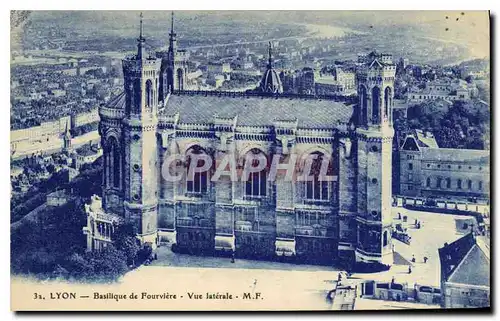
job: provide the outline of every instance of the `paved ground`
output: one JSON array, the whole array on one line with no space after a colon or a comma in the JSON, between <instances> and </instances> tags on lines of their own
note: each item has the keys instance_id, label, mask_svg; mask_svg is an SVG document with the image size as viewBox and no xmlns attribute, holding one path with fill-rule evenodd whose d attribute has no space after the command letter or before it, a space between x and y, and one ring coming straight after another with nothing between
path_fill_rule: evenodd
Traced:
<instances>
[{"instance_id":1,"label":"paved ground","mask_svg":"<svg viewBox=\"0 0 500 321\"><path fill-rule=\"evenodd\" d=\"M245 291L261 291L266 298L261 304L249 303L244 306L253 309L330 309L331 305L325 299L326 295L333 287L338 275L338 268L325 266L299 265L273 262L238 259L233 263L227 258L204 257L173 253L168 245L159 248L158 259L149 266L143 266L127 274L122 281L128 284L137 283L145 285L151 283L151 287L162 287L169 291L185 292L196 289L202 292L213 291L241 293ZM377 273L353 274L350 281L354 284L367 280L389 281L394 277L397 282L408 282L410 287L415 283L426 285L439 286L439 266L438 248L459 238L464 234L456 231L456 220L462 220L463 216L412 211L401 208L393 208L393 214L396 219L398 212L408 217L408 223L404 224L412 238L410 245L394 240L397 262L389 271ZM438 306L419 306L375 300L359 301L359 309L424 308L435 308ZM416 262L412 264L412 273L408 275L408 264L414 254ZM230 304L211 306L230 309L242 306ZM415 229L413 225L415 218L421 222L421 229ZM193 302L192 309L204 308L204 305ZM429 257L428 263L423 263L423 256ZM159 277L152 277L155 273ZM398 223L397 218L393 223Z\"/></svg>"},{"instance_id":2,"label":"paved ground","mask_svg":"<svg viewBox=\"0 0 500 321\"><path fill-rule=\"evenodd\" d=\"M394 224L398 223L402 223L403 227L407 228L411 238L410 246L393 238L394 249L398 258L396 264L392 266L389 271L373 274L354 274L353 277L358 277L364 279L368 279L389 281L394 277L397 282L407 282L411 284L415 283L436 286L440 286L440 266L438 252L438 248L442 248L445 242L450 243L456 240L464 235L462 231L458 233L456 220L460 221L470 217L455 215L414 211L410 211L403 208L393 208ZM412 264L412 273L408 274L408 261L409 263L414 255L416 262ZM407 224L396 218L399 211L402 216L408 216ZM421 222L421 228L417 230L414 226L415 219ZM429 257L427 263L423 263L423 256Z\"/></svg>"},{"instance_id":3,"label":"paved ground","mask_svg":"<svg viewBox=\"0 0 500 321\"><path fill-rule=\"evenodd\" d=\"M393 208L394 224L401 223L408 231L412 238L410 245L405 244L397 240L393 240L396 261L389 271L378 273L357 273L352 276L357 278L390 281L394 276L397 281L439 286L439 276L440 270L438 250L446 242L450 243L463 236L463 231L457 233L457 222L469 217L456 215L411 211L401 208ZM213 268L258 269L304 271L328 271L335 272L340 270L338 268L326 266L302 265L241 259L236 259L235 263L231 263L230 258L204 257L174 253L170 250L170 246L159 247L158 259L151 264L155 266L188 267ZM396 218L398 213L409 218L406 224ZM421 228L417 229L413 226L416 218L421 224ZM408 274L408 263L412 264L412 273ZM423 256L429 257L427 263L423 263ZM417 259L415 263L410 262L413 256Z\"/></svg>"},{"instance_id":4,"label":"paved ground","mask_svg":"<svg viewBox=\"0 0 500 321\"><path fill-rule=\"evenodd\" d=\"M185 254L173 253L169 246L163 246L158 249L158 260L152 262L152 266L186 267L217 268L248 269L290 270L293 271L328 271L335 272L335 278L339 269L331 266L310 265L302 264L293 264L276 262L241 259L237 258L233 264L230 258L212 257L205 257Z\"/></svg>"}]
</instances>

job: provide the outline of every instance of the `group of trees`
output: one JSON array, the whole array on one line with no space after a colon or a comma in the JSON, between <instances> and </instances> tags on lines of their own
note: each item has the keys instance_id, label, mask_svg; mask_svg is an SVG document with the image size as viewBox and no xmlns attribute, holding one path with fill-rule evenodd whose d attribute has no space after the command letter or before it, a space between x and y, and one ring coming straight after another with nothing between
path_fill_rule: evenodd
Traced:
<instances>
[{"instance_id":1,"label":"group of trees","mask_svg":"<svg viewBox=\"0 0 500 321\"><path fill-rule=\"evenodd\" d=\"M121 276L131 268L141 263L151 255L151 247L140 247L133 227L127 224L115 226L114 243L109 245L100 251L86 252L85 247L86 240L81 228L86 224L86 214L83 209L83 203L82 198L77 198L62 206L58 207L49 207L41 216L34 220L26 220L11 230L11 264L12 272L16 274L30 274L42 279L51 278L63 278L72 280L101 281L113 281Z\"/></svg>"},{"instance_id":2,"label":"group of trees","mask_svg":"<svg viewBox=\"0 0 500 321\"><path fill-rule=\"evenodd\" d=\"M408 108L407 118L400 116L395 121L395 129L403 138L407 131L413 129L419 129L433 133L439 146L445 148L487 149L488 145L490 133L490 111L488 105L477 101L454 101L450 107L445 101L428 101Z\"/></svg>"},{"instance_id":3,"label":"group of trees","mask_svg":"<svg viewBox=\"0 0 500 321\"><path fill-rule=\"evenodd\" d=\"M95 163L83 166L79 175L72 182L61 184L58 188L71 189L73 197L67 204L57 207L48 207L33 217L20 221L11 228L11 269L14 274L28 274L43 278L59 277L76 280L84 279L88 281L110 281L115 280L133 267L143 262L151 255L152 250L150 246L140 247L136 236L136 232L133 226L128 224L115 225L113 237L114 243L100 251L86 252L86 238L81 229L87 224L87 215L84 210L84 206L93 194L101 194L102 159L98 159ZM31 195L27 200L16 207L23 206L40 198L44 203L46 194L50 189L55 181L43 186L37 195ZM26 215L23 210L23 216L16 215L16 221Z\"/></svg>"}]
</instances>

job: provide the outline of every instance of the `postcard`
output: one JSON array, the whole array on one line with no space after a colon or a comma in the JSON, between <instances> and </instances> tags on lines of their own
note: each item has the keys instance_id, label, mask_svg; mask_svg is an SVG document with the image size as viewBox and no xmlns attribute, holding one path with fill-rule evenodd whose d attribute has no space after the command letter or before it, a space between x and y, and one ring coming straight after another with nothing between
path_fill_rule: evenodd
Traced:
<instances>
[{"instance_id":1,"label":"postcard","mask_svg":"<svg viewBox=\"0 0 500 321\"><path fill-rule=\"evenodd\" d=\"M420 309L490 309L490 15L485 11L22 11L11 11L10 150L11 310L16 311L308 311Z\"/></svg>"}]
</instances>

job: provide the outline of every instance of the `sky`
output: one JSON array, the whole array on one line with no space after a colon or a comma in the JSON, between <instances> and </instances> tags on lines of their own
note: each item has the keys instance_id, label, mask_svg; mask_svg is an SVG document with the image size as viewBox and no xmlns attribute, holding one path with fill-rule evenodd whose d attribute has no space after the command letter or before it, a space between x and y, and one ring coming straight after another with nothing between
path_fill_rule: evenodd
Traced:
<instances>
[{"instance_id":1,"label":"sky","mask_svg":"<svg viewBox=\"0 0 500 321\"><path fill-rule=\"evenodd\" d=\"M335 11L177 11L176 16L177 30L181 33L189 32L189 28L205 28L222 27L232 21L240 23L302 23L345 27L361 31L367 30L372 31L377 27L384 32L400 32L404 30L413 34L443 41L462 44L469 47L473 56L482 57L489 57L489 13L485 11ZM139 11L33 11L29 18L35 23L54 23L64 28L77 30L81 33L103 32L110 35L132 36L137 32ZM169 27L170 11L144 11L145 29L150 28L150 32L167 33Z\"/></svg>"}]
</instances>

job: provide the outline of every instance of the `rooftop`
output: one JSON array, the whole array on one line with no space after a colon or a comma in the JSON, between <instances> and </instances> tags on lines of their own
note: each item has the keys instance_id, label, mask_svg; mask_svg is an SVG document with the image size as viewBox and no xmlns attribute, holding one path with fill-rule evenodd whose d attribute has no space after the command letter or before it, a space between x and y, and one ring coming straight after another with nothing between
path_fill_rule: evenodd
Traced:
<instances>
[{"instance_id":1,"label":"rooftop","mask_svg":"<svg viewBox=\"0 0 500 321\"><path fill-rule=\"evenodd\" d=\"M231 118L238 117L238 124L250 126L272 126L276 120L298 121L298 128L335 128L339 123L348 123L353 113L352 106L330 99L324 99L306 96L268 95L215 93L195 93L184 92L171 95L162 113L166 115L174 115L178 113L181 123L201 124L210 123L216 117Z\"/></svg>"},{"instance_id":2,"label":"rooftop","mask_svg":"<svg viewBox=\"0 0 500 321\"><path fill-rule=\"evenodd\" d=\"M490 286L490 262L489 251L480 246L473 235L470 233L450 244L445 244L445 247L439 249L439 254L441 265L441 278L445 281L456 283L483 286Z\"/></svg>"},{"instance_id":3,"label":"rooftop","mask_svg":"<svg viewBox=\"0 0 500 321\"><path fill-rule=\"evenodd\" d=\"M490 154L488 150L459 149L445 148L422 148L422 159L425 160L455 161L456 162L458 161L470 163L473 162L480 164L489 164Z\"/></svg>"}]
</instances>

